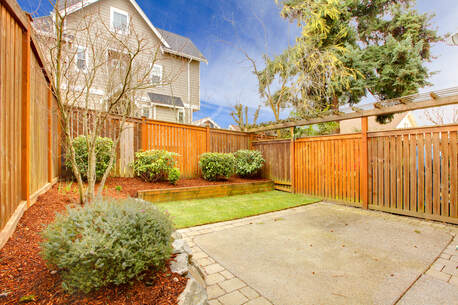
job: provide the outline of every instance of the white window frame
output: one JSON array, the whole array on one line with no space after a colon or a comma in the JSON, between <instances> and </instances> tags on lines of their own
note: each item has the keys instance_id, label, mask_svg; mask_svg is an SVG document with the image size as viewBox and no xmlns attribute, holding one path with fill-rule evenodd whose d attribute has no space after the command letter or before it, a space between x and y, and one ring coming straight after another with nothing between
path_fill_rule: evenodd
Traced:
<instances>
[{"instance_id":1,"label":"white window frame","mask_svg":"<svg viewBox=\"0 0 458 305\"><path fill-rule=\"evenodd\" d=\"M140 116L145 117L147 117L145 118L151 119L151 108L147 106L145 107L140 108L142 109L142 113L141 113L142 115ZM148 115L147 116L143 115L145 114L145 110L149 111L148 112Z\"/></svg>"},{"instance_id":2,"label":"white window frame","mask_svg":"<svg viewBox=\"0 0 458 305\"><path fill-rule=\"evenodd\" d=\"M179 109L177 112L177 122L180 123L185 123L185 113L184 109ZM179 120L180 112L183 116L183 120L181 122L180 119Z\"/></svg>"},{"instance_id":3,"label":"white window frame","mask_svg":"<svg viewBox=\"0 0 458 305\"><path fill-rule=\"evenodd\" d=\"M129 33L130 17L128 12L114 7L110 7L110 27L111 31L121 34L127 34ZM127 23L125 31L123 31L115 29L113 24L114 18L114 13L119 13L117 14L125 15L127 18Z\"/></svg>"},{"instance_id":4,"label":"white window frame","mask_svg":"<svg viewBox=\"0 0 458 305\"><path fill-rule=\"evenodd\" d=\"M77 46L76 58L75 65L77 69L78 70L86 73L88 69L88 55L87 48L82 46ZM85 67L86 68L82 69L78 67L78 60L79 60L78 56L80 52L80 50L84 50L85 60Z\"/></svg>"},{"instance_id":5,"label":"white window frame","mask_svg":"<svg viewBox=\"0 0 458 305\"><path fill-rule=\"evenodd\" d=\"M163 66L159 64L154 64L151 69L150 75L151 81L151 83L160 86L162 84L163 76ZM153 76L154 76L153 72L155 68L159 68L160 72L160 79L158 84L157 82L157 84L153 82Z\"/></svg>"}]
</instances>

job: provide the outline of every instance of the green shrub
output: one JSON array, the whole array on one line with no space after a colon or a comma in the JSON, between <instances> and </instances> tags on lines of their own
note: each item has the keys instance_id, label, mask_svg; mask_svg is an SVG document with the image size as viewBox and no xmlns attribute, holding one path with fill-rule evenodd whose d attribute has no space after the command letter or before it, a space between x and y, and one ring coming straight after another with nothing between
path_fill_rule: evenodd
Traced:
<instances>
[{"instance_id":1,"label":"green shrub","mask_svg":"<svg viewBox=\"0 0 458 305\"><path fill-rule=\"evenodd\" d=\"M247 178L252 177L259 175L260 171L263 166L265 162L261 152L256 150L239 150L234 154L235 158L235 171L238 176Z\"/></svg>"},{"instance_id":2,"label":"green shrub","mask_svg":"<svg viewBox=\"0 0 458 305\"><path fill-rule=\"evenodd\" d=\"M233 154L229 153L205 153L200 156L199 165L204 179L212 181L220 179L227 179L233 175L234 171L235 159Z\"/></svg>"},{"instance_id":3,"label":"green shrub","mask_svg":"<svg viewBox=\"0 0 458 305\"><path fill-rule=\"evenodd\" d=\"M133 168L136 175L148 182L164 181L168 180L174 185L179 178L179 173L178 169L175 169L176 165L176 159L178 155L177 153L170 152L163 150L152 150L148 151L138 152L137 151L135 160L132 165Z\"/></svg>"},{"instance_id":4,"label":"green shrub","mask_svg":"<svg viewBox=\"0 0 458 305\"><path fill-rule=\"evenodd\" d=\"M171 184L175 185L176 184L180 177L180 173L179 169L175 167L170 170L168 174L168 180Z\"/></svg>"},{"instance_id":5,"label":"green shrub","mask_svg":"<svg viewBox=\"0 0 458 305\"><path fill-rule=\"evenodd\" d=\"M112 139L104 137L97 137L96 142L96 180L98 181L102 178L104 173L108 166L111 151L114 145ZM82 180L87 180L88 164L88 151L87 140L86 136L81 135L73 139L72 144L75 150L75 157L77 166L81 174ZM65 164L67 168L71 170L72 168L69 150L66 155L66 160Z\"/></svg>"},{"instance_id":6,"label":"green shrub","mask_svg":"<svg viewBox=\"0 0 458 305\"><path fill-rule=\"evenodd\" d=\"M79 291L87 293L95 289L112 284L119 285L130 281L135 278L141 279L144 271L148 269L153 270L163 267L172 254L171 240L172 224L168 217L160 212L153 204L131 198L123 200L98 201L79 208L68 208L67 214L58 214L54 222L49 225L42 233L44 241L41 245L42 250L41 254L50 267L59 271L61 275L63 288L71 293Z\"/></svg>"}]
</instances>

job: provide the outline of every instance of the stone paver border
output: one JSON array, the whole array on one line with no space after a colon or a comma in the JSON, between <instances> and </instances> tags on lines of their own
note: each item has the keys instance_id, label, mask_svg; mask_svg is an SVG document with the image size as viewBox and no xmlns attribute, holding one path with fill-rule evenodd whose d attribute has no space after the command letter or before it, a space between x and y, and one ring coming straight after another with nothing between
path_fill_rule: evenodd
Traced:
<instances>
[{"instance_id":1,"label":"stone paver border","mask_svg":"<svg viewBox=\"0 0 458 305\"><path fill-rule=\"evenodd\" d=\"M203 271L207 287L207 292L209 301L209 305L270 305L274 304L259 292L239 278L238 278L211 257L194 242L194 238L200 235L216 232L240 226L266 221L279 219L283 216L296 214L304 211L310 205L305 205L284 210L246 218L194 227L178 230L191 248L193 258ZM442 252L429 269L424 272L421 276L429 275L448 283L458 287L458 250L455 249L458 244L458 239L456 236L458 229L452 228L451 233L454 237L450 243ZM412 222L427 222L427 220L412 218L375 211L368 211L355 208L362 213L377 213L381 214L385 217L401 218L405 221ZM431 225L451 228L449 225L435 222L429 222ZM322 202L317 204L336 205L333 203ZM354 207L342 206L340 208L352 208Z\"/></svg>"}]
</instances>

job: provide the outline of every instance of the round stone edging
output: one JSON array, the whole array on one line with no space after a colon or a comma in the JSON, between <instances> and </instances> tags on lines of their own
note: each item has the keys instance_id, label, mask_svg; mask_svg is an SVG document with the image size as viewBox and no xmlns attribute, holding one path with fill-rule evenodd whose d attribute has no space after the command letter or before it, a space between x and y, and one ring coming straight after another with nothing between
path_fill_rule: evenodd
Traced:
<instances>
[{"instance_id":1,"label":"round stone edging","mask_svg":"<svg viewBox=\"0 0 458 305\"><path fill-rule=\"evenodd\" d=\"M175 260L171 261L170 267L172 272L184 275L189 279L185 288L178 298L178 305L208 305L208 298L206 290L206 285L203 274L204 274L198 265L192 260L192 252L190 248L182 238L181 234L175 231L172 236L174 238L173 247L173 253L176 254Z\"/></svg>"}]
</instances>

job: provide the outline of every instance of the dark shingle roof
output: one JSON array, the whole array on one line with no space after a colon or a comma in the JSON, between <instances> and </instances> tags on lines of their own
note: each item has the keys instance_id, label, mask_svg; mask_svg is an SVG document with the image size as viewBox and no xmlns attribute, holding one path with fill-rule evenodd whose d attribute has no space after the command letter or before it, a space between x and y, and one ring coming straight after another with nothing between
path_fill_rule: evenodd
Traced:
<instances>
[{"instance_id":1,"label":"dark shingle roof","mask_svg":"<svg viewBox=\"0 0 458 305\"><path fill-rule=\"evenodd\" d=\"M151 102L170 106L180 107L184 107L184 105L181 99L181 98L161 94L153 93L149 92L148 95L150 99Z\"/></svg>"},{"instance_id":2,"label":"dark shingle roof","mask_svg":"<svg viewBox=\"0 0 458 305\"><path fill-rule=\"evenodd\" d=\"M170 46L170 50L176 52L191 56L197 58L201 60L206 61L206 59L202 53L198 49L190 39L186 37L158 28L155 28L160 32L161 36L165 39Z\"/></svg>"}]
</instances>

